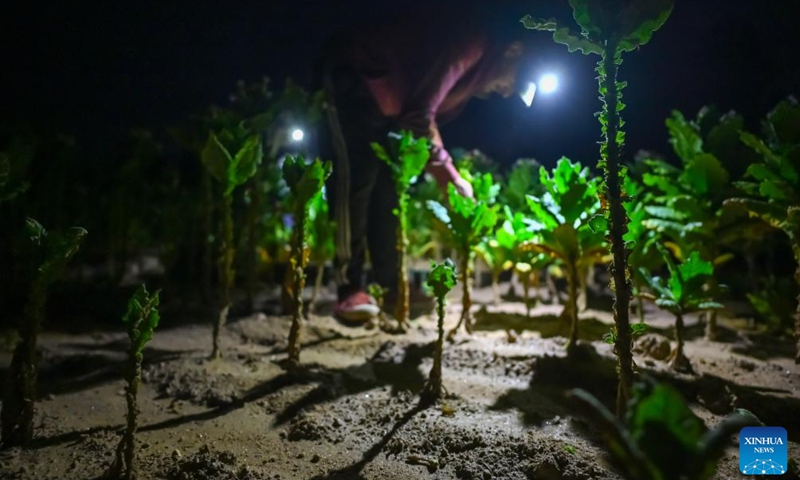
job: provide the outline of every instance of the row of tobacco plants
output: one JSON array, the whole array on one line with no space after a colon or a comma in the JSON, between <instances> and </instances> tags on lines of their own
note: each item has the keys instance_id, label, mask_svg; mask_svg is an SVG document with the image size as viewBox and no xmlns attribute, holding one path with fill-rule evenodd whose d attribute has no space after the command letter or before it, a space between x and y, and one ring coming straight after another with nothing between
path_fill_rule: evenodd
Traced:
<instances>
[{"instance_id":1,"label":"row of tobacco plants","mask_svg":"<svg viewBox=\"0 0 800 480\"><path fill-rule=\"evenodd\" d=\"M10 224L32 217L60 232L75 223L92 232L81 245L81 265L96 261L117 284L124 266L139 254L152 253L162 262L168 280L184 279L191 290L199 286L215 306L213 356L220 355L219 334L234 304L233 292L244 292L241 308L254 308L256 295L266 283L280 287L284 313L300 317L312 309L333 251L333 230L323 186L331 171L331 164L305 161L302 156L284 156L291 126L312 125L319 120L320 100L288 81L282 93L271 93L268 84L240 85L228 109L215 108L170 133L197 163L194 173L170 165L152 136L136 132L130 156L115 168L114 181L97 182L97 176L35 177L32 173L52 170L35 168L46 149L17 136L9 141L2 160L3 197ZM792 98L782 101L764 120L761 135L746 132L742 117L705 107L693 121L676 111L665 123L675 155L668 158L642 153L625 169L620 189L628 222L624 238L638 320L628 330L632 335L644 331L643 302L651 300L675 316L678 347L672 354L672 364L677 370L692 371L681 347L684 315L703 311L708 339L716 336L716 316L729 290L749 300L757 318L776 334L789 333L797 285L772 259L784 252L798 253L794 215L797 198L800 108ZM569 321L569 352L578 340L578 312L585 307L587 283L595 267L610 261L603 177L593 175L589 167L562 157L551 170L524 159L503 173L479 152L456 152L458 167L474 188L475 200L463 199L451 188L445 201L431 180L420 173L427 159L427 142L400 132L373 146L377 157L393 169L400 200L397 247L403 257L398 274L405 292L410 277L405 258L431 260L456 259L463 294L462 323L468 333L472 331L470 281L477 260L490 272L497 302L500 277L517 276L528 311L537 304L541 278L565 278L564 315ZM28 244L42 236L30 234L31 219L23 235L4 235L5 251L15 253L5 281L9 292L35 281L30 262L41 262ZM86 209L69 221L71 201L44 202L67 188L97 194L95 203L74 195ZM314 293L305 310L301 301L308 267L313 267ZM747 270L741 282L722 285L726 268ZM402 328L407 323L407 308L400 301L394 315ZM70 272L78 283L93 272L82 267ZM56 174L65 174L67 160L55 156ZM605 340L616 343L621 333L614 327ZM32 282L11 282L26 277Z\"/></svg>"}]
</instances>

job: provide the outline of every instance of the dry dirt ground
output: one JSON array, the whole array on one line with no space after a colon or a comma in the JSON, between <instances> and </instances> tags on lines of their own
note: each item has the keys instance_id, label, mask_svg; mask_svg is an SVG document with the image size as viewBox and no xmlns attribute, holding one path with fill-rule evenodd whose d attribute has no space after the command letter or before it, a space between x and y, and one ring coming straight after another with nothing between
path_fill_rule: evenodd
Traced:
<instances>
[{"instance_id":1,"label":"dry dirt ground","mask_svg":"<svg viewBox=\"0 0 800 480\"><path fill-rule=\"evenodd\" d=\"M436 332L435 318L419 316L408 334L395 335L362 326L344 326L328 316L314 315L304 326L301 359L308 372L291 378L277 364L284 358L289 318L257 314L232 319L224 333L225 358L210 362L211 330L208 325L171 325L168 315L147 350L139 402L138 463L140 479L507 479L572 480L621 478L595 428L563 394L572 387L586 388L611 406L615 390L614 359L610 347L599 340L612 321L609 312L589 309L581 314L581 337L589 352L585 361L564 362L563 326L557 319L561 306L540 305L527 320L520 302L505 302L497 306L475 307L476 333L445 344L444 381L449 397L435 408L419 409L416 395L428 375ZM42 334L39 402L37 408L35 439L31 448L0 451L0 479L95 479L109 466L124 422L125 405L122 369L127 340L124 333ZM694 363L696 376L670 374L660 357L666 344L660 335L671 336L671 319L654 309L646 310L653 336L638 341L649 346L634 358L640 369L678 386L701 418L712 426L734 407L748 408L769 425L784 425L790 434L789 458L800 459L800 369L791 361L792 343L748 332L743 321L723 317L719 342L704 342L696 316L689 318L687 353ZM745 478L738 473L737 437L733 437L715 479ZM461 313L456 291L448 307L446 327L453 326ZM477 304L487 299L489 291L476 291ZM0 365L8 365L9 351L0 352Z\"/></svg>"}]
</instances>

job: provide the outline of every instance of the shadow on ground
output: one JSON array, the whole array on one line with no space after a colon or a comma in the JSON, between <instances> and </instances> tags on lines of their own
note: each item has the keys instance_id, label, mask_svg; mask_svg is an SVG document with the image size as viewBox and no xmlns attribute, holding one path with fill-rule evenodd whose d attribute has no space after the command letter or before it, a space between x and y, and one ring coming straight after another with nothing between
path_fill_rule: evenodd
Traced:
<instances>
[{"instance_id":1,"label":"shadow on ground","mask_svg":"<svg viewBox=\"0 0 800 480\"><path fill-rule=\"evenodd\" d=\"M593 347L583 344L581 354L572 359L558 356L547 356L536 359L532 378L527 389L511 389L499 396L492 409L502 410L519 409L523 414L523 421L530 425L541 426L544 421L563 410L565 403L565 392L575 388L581 388L591 393L612 411L614 411L617 384L616 359L598 355ZM650 375L658 381L671 384L691 403L699 403L716 415L725 415L737 408L743 408L753 412L765 425L780 425L787 429L791 441L800 441L800 399L792 397L781 390L741 385L714 375L703 374L698 376L680 375L664 370L640 368L641 372Z\"/></svg>"}]
</instances>

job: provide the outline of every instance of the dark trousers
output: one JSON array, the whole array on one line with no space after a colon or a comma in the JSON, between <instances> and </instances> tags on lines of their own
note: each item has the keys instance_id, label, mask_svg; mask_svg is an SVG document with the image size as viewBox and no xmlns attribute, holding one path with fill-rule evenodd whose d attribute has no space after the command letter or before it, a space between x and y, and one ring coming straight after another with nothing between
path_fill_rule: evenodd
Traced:
<instances>
[{"instance_id":1,"label":"dark trousers","mask_svg":"<svg viewBox=\"0 0 800 480\"><path fill-rule=\"evenodd\" d=\"M374 155L371 142L385 143L388 134L393 128L392 119L384 117L361 79L348 71L338 71L325 75L326 111L328 124L327 139L322 143L332 148L328 156L333 161L333 171L327 186L330 210L336 223L336 255L334 260L339 299L357 290L364 289L369 282L374 282L393 291L397 288L397 269L396 232L398 220L392 212L397 206L397 195L389 167ZM371 266L369 275L365 268L368 259Z\"/></svg>"}]
</instances>

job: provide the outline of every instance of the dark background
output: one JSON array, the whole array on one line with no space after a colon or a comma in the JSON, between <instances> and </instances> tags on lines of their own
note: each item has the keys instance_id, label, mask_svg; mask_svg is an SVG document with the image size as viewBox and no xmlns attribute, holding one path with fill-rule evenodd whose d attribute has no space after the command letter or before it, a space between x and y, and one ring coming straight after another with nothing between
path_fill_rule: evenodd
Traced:
<instances>
[{"instance_id":1,"label":"dark background","mask_svg":"<svg viewBox=\"0 0 800 480\"><path fill-rule=\"evenodd\" d=\"M269 75L279 86L288 75L307 87L315 54L328 33L356 19L379 15L398 8L419 8L432 2L387 2L355 0L303 1L251 1L203 2L134 0L97 2L12 2L0 21L3 35L2 124L28 123L41 130L77 135L79 143L98 145L121 137L129 128L139 126L159 130L213 104L224 104L238 79L253 81ZM669 152L664 121L673 108L693 118L704 104L739 111L753 127L785 95L800 93L800 49L797 0L677 0L672 16L646 47L625 57L620 79L630 82L625 94L629 156L640 148ZM519 99L474 100L459 118L441 130L448 147L478 148L505 164L519 157L534 157L549 165L563 154L592 165L598 158L599 125L593 115L599 108L594 69L596 58L567 53L565 47L553 44L545 33L529 32L541 47L542 60L561 72L561 89L554 95L537 97L534 107L526 110ZM509 28L522 28L518 20L524 13L570 20L568 1L499 1L493 2L509 16ZM443 19L443 28L459 28Z\"/></svg>"}]
</instances>

